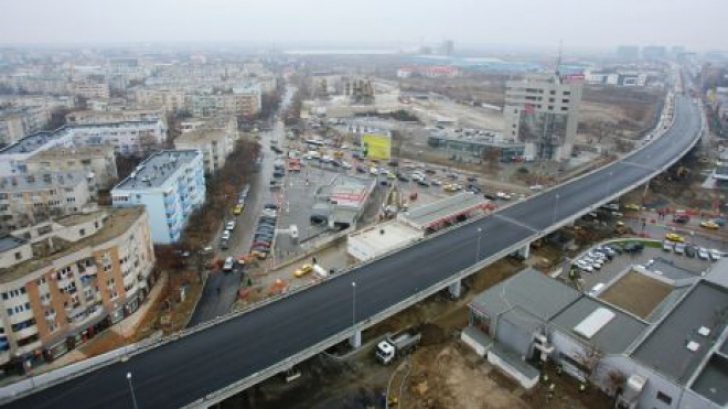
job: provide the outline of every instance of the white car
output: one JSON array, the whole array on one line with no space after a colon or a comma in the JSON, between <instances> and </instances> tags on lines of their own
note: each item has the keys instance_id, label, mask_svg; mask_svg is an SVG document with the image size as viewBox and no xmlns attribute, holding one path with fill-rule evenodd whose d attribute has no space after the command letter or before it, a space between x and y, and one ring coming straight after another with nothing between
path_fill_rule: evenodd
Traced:
<instances>
[{"instance_id":1,"label":"white car","mask_svg":"<svg viewBox=\"0 0 728 409\"><path fill-rule=\"evenodd\" d=\"M593 272L594 270L592 266L588 263L582 260L577 260L576 265L576 266L582 270L589 272Z\"/></svg>"},{"instance_id":2,"label":"white car","mask_svg":"<svg viewBox=\"0 0 728 409\"><path fill-rule=\"evenodd\" d=\"M686 244L684 243L676 243L674 247L674 252L681 255L685 254Z\"/></svg>"},{"instance_id":3,"label":"white car","mask_svg":"<svg viewBox=\"0 0 728 409\"><path fill-rule=\"evenodd\" d=\"M589 257L584 257L580 260L586 263L596 270L601 269L602 265L602 264L599 260L595 260Z\"/></svg>"},{"instance_id":4,"label":"white car","mask_svg":"<svg viewBox=\"0 0 728 409\"><path fill-rule=\"evenodd\" d=\"M235 229L236 225L236 221L232 220L226 223L225 229L229 231L233 231Z\"/></svg>"},{"instance_id":5,"label":"white car","mask_svg":"<svg viewBox=\"0 0 728 409\"><path fill-rule=\"evenodd\" d=\"M231 236L231 231L229 230L225 230L222 234L221 238L223 239L221 240L229 240Z\"/></svg>"},{"instance_id":6,"label":"white car","mask_svg":"<svg viewBox=\"0 0 728 409\"><path fill-rule=\"evenodd\" d=\"M352 165L347 162L343 161L341 164L342 168L347 169L347 170L352 169Z\"/></svg>"},{"instance_id":7,"label":"white car","mask_svg":"<svg viewBox=\"0 0 728 409\"><path fill-rule=\"evenodd\" d=\"M704 248L700 247L699 249L698 247L698 257L701 259L706 260L710 259L710 256L708 250Z\"/></svg>"},{"instance_id":8,"label":"white car","mask_svg":"<svg viewBox=\"0 0 728 409\"><path fill-rule=\"evenodd\" d=\"M378 175L379 171L376 167L371 167L369 170L370 174L374 175Z\"/></svg>"},{"instance_id":9,"label":"white car","mask_svg":"<svg viewBox=\"0 0 728 409\"><path fill-rule=\"evenodd\" d=\"M713 261L717 261L721 259L722 257L722 252L716 249L711 249L709 252L710 259Z\"/></svg>"},{"instance_id":10,"label":"white car","mask_svg":"<svg viewBox=\"0 0 728 409\"><path fill-rule=\"evenodd\" d=\"M232 270L234 266L234 261L233 257L227 257L225 260L223 267L223 271L232 271Z\"/></svg>"},{"instance_id":11,"label":"white car","mask_svg":"<svg viewBox=\"0 0 728 409\"><path fill-rule=\"evenodd\" d=\"M606 256L603 253L595 251L589 251L587 255L591 258L597 260L601 260L604 264L604 262L608 261Z\"/></svg>"},{"instance_id":12,"label":"white car","mask_svg":"<svg viewBox=\"0 0 728 409\"><path fill-rule=\"evenodd\" d=\"M666 240L664 242L663 240L663 245L662 247L664 251L669 252L673 250L674 246L673 242Z\"/></svg>"}]
</instances>

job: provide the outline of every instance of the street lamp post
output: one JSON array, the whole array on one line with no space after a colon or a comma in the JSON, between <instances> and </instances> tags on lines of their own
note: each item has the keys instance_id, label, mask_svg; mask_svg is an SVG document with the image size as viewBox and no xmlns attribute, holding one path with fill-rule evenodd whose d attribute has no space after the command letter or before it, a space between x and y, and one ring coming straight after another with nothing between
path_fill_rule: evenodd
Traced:
<instances>
[{"instance_id":1,"label":"street lamp post","mask_svg":"<svg viewBox=\"0 0 728 409\"><path fill-rule=\"evenodd\" d=\"M556 193L555 196L555 202L554 211L553 215L552 224L555 224L558 212L559 197L560 197L558 193Z\"/></svg>"},{"instance_id":2,"label":"street lamp post","mask_svg":"<svg viewBox=\"0 0 728 409\"><path fill-rule=\"evenodd\" d=\"M134 388L132 382L132 374L131 372L127 372L126 378L127 378L130 390L132 401L133 407L134 409L138 409Z\"/></svg>"},{"instance_id":3,"label":"street lamp post","mask_svg":"<svg viewBox=\"0 0 728 409\"><path fill-rule=\"evenodd\" d=\"M477 243L475 259L476 263L479 261L480 257L480 248L481 238L482 228L478 227L477 230L478 235L477 236Z\"/></svg>"},{"instance_id":4,"label":"street lamp post","mask_svg":"<svg viewBox=\"0 0 728 409\"><path fill-rule=\"evenodd\" d=\"M612 180L613 175L613 171L609 171L611 172L608 172L609 177L607 185L607 194L608 196L611 192Z\"/></svg>"},{"instance_id":5,"label":"street lamp post","mask_svg":"<svg viewBox=\"0 0 728 409\"><path fill-rule=\"evenodd\" d=\"M355 334L356 332L356 282L352 280L352 328L354 332Z\"/></svg>"}]
</instances>

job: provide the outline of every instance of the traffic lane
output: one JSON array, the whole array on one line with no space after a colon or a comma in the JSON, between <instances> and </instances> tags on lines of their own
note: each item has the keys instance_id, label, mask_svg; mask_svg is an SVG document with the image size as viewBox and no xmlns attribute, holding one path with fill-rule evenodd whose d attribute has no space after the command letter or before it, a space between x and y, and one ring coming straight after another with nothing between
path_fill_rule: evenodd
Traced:
<instances>
[{"instance_id":1,"label":"traffic lane","mask_svg":"<svg viewBox=\"0 0 728 409\"><path fill-rule=\"evenodd\" d=\"M101 402L105 408L124 407L128 405L116 405L118 395L110 392L123 385L125 370L134 371L135 388L139 401L146 407L178 407L274 363L312 344L319 342L351 325L352 280L357 282L357 307L362 317L374 314L423 288L427 287L472 264L474 260L477 242L477 228L459 229L445 234L447 240L444 247L436 242L426 241L420 246L407 249L404 257L388 257L353 272L347 280L331 280L311 289L294 295L295 303L274 303L263 309L246 314L247 319L230 321L189 337L183 342L177 342L160 347L161 354L143 354L130 360L123 368L102 378L118 379L123 383L107 391L104 383L97 378L73 380L63 389L75 391L74 385L86 384L78 396L65 395L66 400L49 402L49 407L74 407L80 402ZM493 237L517 242L531 234L528 230L515 227L500 219L490 217L486 223L478 223L481 230L481 253L483 257L498 251L501 246ZM185 393L173 396L160 392L169 389L197 390L193 397ZM313 325L321 320L327 324L321 327ZM165 368L164 374L160 375L158 368ZM250 351L264 351L252 355ZM76 401L68 406L68 401Z\"/></svg>"}]
</instances>

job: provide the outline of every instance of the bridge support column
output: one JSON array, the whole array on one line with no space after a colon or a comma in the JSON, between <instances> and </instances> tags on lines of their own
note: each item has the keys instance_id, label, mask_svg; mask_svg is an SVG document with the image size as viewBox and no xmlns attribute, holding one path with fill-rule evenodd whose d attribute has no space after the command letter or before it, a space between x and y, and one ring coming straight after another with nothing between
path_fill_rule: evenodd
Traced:
<instances>
[{"instance_id":1,"label":"bridge support column","mask_svg":"<svg viewBox=\"0 0 728 409\"><path fill-rule=\"evenodd\" d=\"M455 299L459 298L461 294L462 286L462 282L463 281L459 280L449 285L448 289L452 298Z\"/></svg>"},{"instance_id":2,"label":"bridge support column","mask_svg":"<svg viewBox=\"0 0 728 409\"><path fill-rule=\"evenodd\" d=\"M525 260L526 258L527 260L530 256L530 243L517 250L517 252L518 256Z\"/></svg>"},{"instance_id":3,"label":"bridge support column","mask_svg":"<svg viewBox=\"0 0 728 409\"><path fill-rule=\"evenodd\" d=\"M357 349L361 347L362 341L362 331L358 328L355 333L349 338L349 342L351 346L355 349Z\"/></svg>"}]
</instances>

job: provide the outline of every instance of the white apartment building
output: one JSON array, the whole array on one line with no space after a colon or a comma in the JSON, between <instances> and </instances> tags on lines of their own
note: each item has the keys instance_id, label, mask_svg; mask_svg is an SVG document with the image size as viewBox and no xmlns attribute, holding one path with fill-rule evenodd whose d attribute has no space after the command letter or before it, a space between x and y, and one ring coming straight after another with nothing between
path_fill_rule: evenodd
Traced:
<instances>
[{"instance_id":1,"label":"white apartment building","mask_svg":"<svg viewBox=\"0 0 728 409\"><path fill-rule=\"evenodd\" d=\"M261 108L261 97L259 89L257 88L245 88L235 89L234 93L222 94L191 94L186 97L187 108L193 116L202 118L209 117L239 115L250 117L257 115Z\"/></svg>"},{"instance_id":2,"label":"white apartment building","mask_svg":"<svg viewBox=\"0 0 728 409\"><path fill-rule=\"evenodd\" d=\"M60 96L38 95L4 95L0 97L0 105L4 105L6 104L17 107L40 107L44 108L50 112L57 108L75 108L75 98L71 96Z\"/></svg>"},{"instance_id":3,"label":"white apartment building","mask_svg":"<svg viewBox=\"0 0 728 409\"><path fill-rule=\"evenodd\" d=\"M46 173L54 171L70 172L77 171L82 171L93 177L99 189L110 189L118 180L118 173L116 164L114 148L109 145L100 145L98 146L84 146L68 148L57 148L38 151L25 160L26 170L29 174Z\"/></svg>"},{"instance_id":4,"label":"white apartment building","mask_svg":"<svg viewBox=\"0 0 728 409\"><path fill-rule=\"evenodd\" d=\"M11 235L0 237L0 353L0 366L8 369L30 362L51 361L80 345L137 310L154 283L153 269L155 258L150 238L148 214L142 206L119 209L108 208L91 212L71 215L15 231Z\"/></svg>"},{"instance_id":5,"label":"white apartment building","mask_svg":"<svg viewBox=\"0 0 728 409\"><path fill-rule=\"evenodd\" d=\"M69 125L73 133L73 141L75 146L89 146L110 145L114 147L116 152L122 155L136 155L143 154L154 148L162 145L167 140L167 127L163 120L149 120L147 121L127 121L108 123Z\"/></svg>"},{"instance_id":6,"label":"white apartment building","mask_svg":"<svg viewBox=\"0 0 728 409\"><path fill-rule=\"evenodd\" d=\"M505 136L516 138L525 144L524 156L540 160L565 161L570 158L576 134L579 117L579 109L582 93L582 82L570 81L568 77L562 77L552 74L527 74L523 80L511 80L506 83L506 98L504 112L506 123Z\"/></svg>"},{"instance_id":7,"label":"white apartment building","mask_svg":"<svg viewBox=\"0 0 728 409\"><path fill-rule=\"evenodd\" d=\"M206 190L204 171L203 153L197 150L186 150L184 151L163 151L152 154L128 177L115 186L111 191L113 205L119 207L126 206L145 205L150 216L152 241L156 244L170 244L178 241L191 214L204 203Z\"/></svg>"},{"instance_id":8,"label":"white apartment building","mask_svg":"<svg viewBox=\"0 0 728 409\"><path fill-rule=\"evenodd\" d=\"M224 166L227 156L233 151L235 144L235 134L227 132L223 130L197 130L185 132L174 140L175 149L180 150L200 150L203 154L203 159L206 173L213 174Z\"/></svg>"},{"instance_id":9,"label":"white apartment building","mask_svg":"<svg viewBox=\"0 0 728 409\"><path fill-rule=\"evenodd\" d=\"M34 154L40 151L58 148L69 148L73 147L73 130L67 127L63 127L53 131L45 131L36 133L25 137L7 147L0 149L0 176L6 176L27 173L27 168L25 161Z\"/></svg>"},{"instance_id":10,"label":"white apartment building","mask_svg":"<svg viewBox=\"0 0 728 409\"><path fill-rule=\"evenodd\" d=\"M85 171L72 171L70 172L52 172L0 177L0 231L9 231L24 227L56 217L78 212L96 198L97 190L94 178Z\"/></svg>"}]
</instances>

